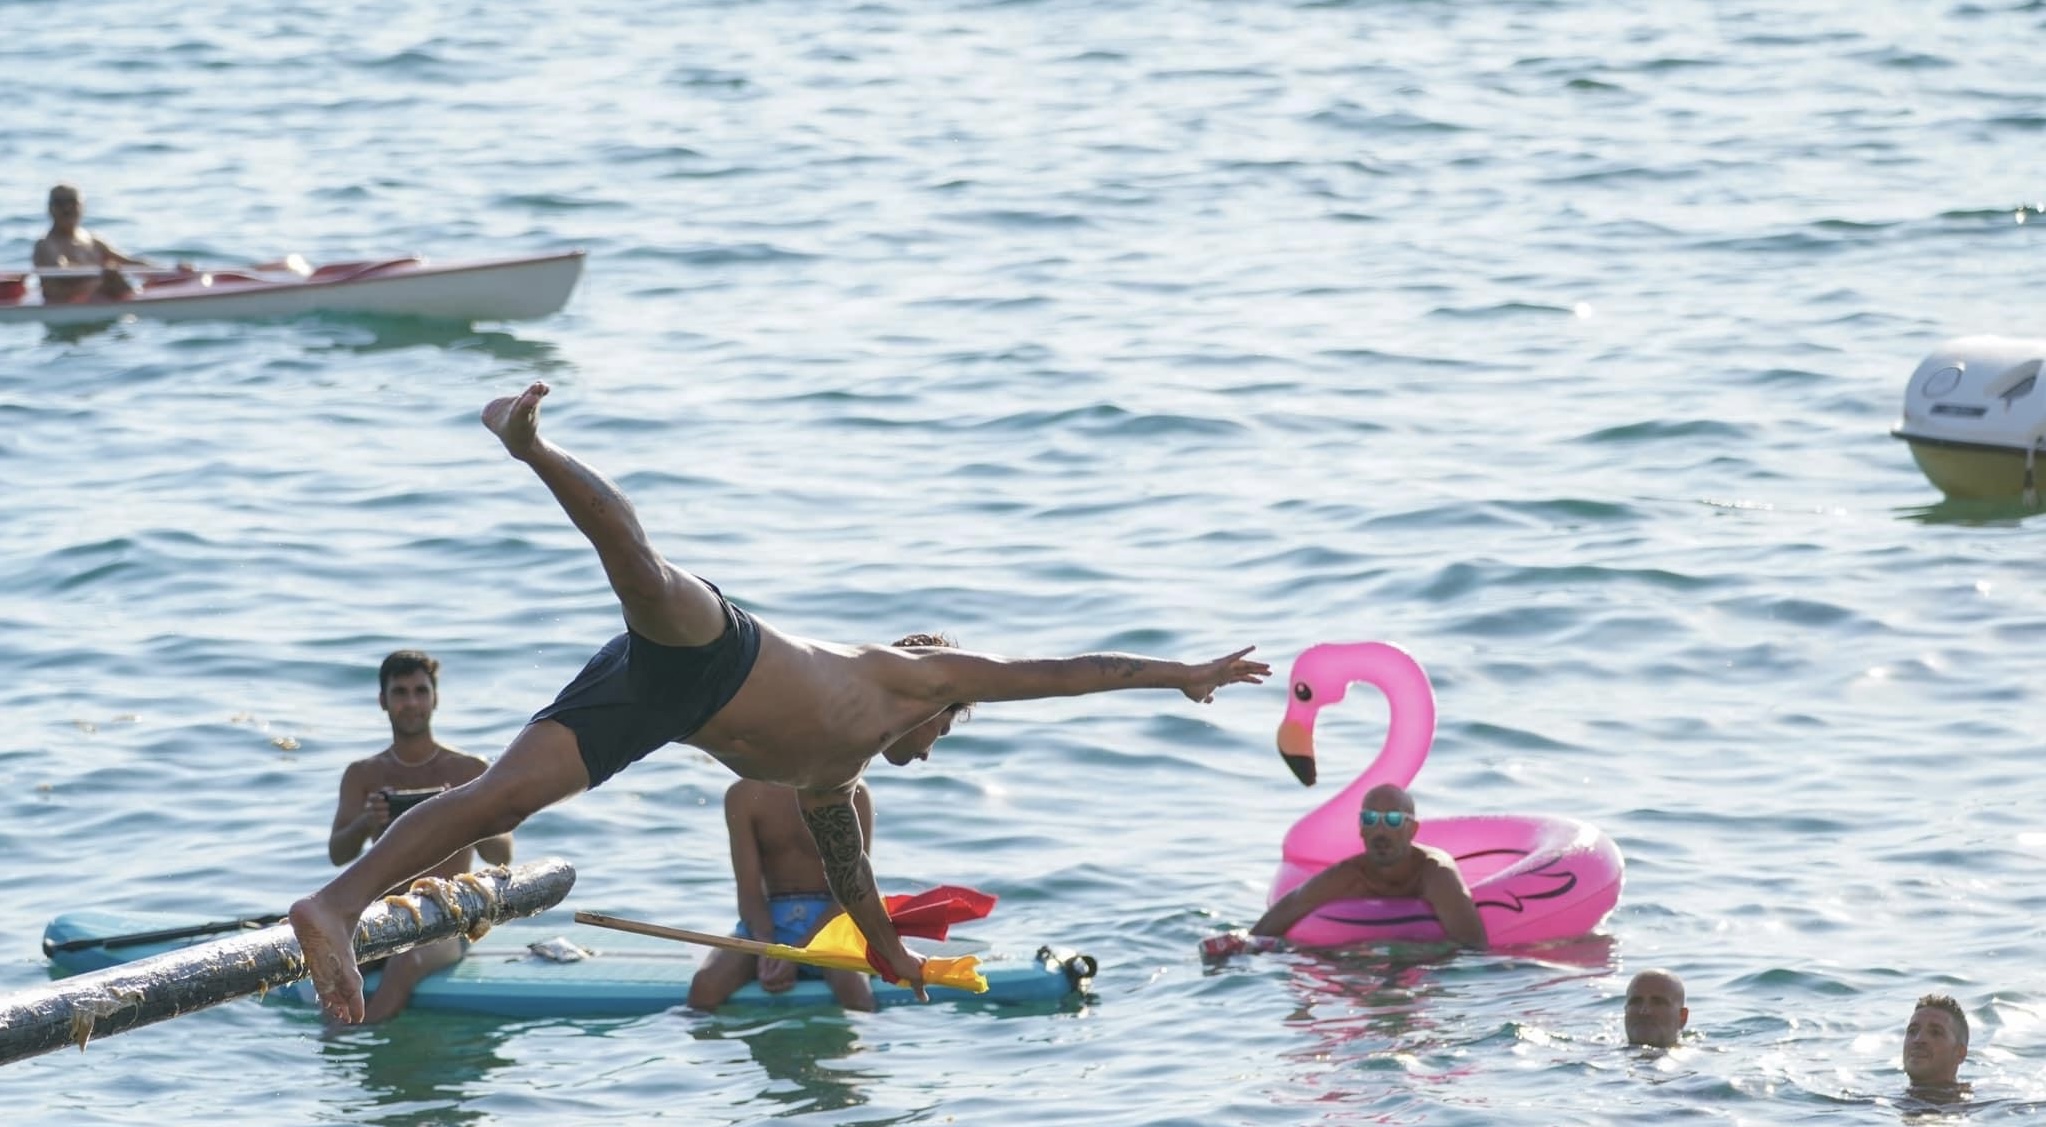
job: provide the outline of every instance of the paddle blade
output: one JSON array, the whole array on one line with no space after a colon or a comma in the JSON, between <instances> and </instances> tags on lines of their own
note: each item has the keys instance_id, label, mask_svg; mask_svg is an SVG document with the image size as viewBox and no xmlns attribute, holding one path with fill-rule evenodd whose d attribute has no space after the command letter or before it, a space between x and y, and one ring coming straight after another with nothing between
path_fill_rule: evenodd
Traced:
<instances>
[{"instance_id":1,"label":"paddle blade","mask_svg":"<svg viewBox=\"0 0 2046 1127\"><path fill-rule=\"evenodd\" d=\"M979 994L987 992L990 988L986 979L978 970L978 960L974 955L954 957L935 957L925 960L923 968L924 982L928 985L944 986Z\"/></svg>"},{"instance_id":2,"label":"paddle blade","mask_svg":"<svg viewBox=\"0 0 2046 1127\"><path fill-rule=\"evenodd\" d=\"M776 945L775 957L814 966L859 971L889 979L876 960L872 959L866 940L850 916L841 913L825 924L804 948ZM938 985L978 993L988 990L986 979L978 972L978 959L973 956L928 958L924 961L923 974L926 985Z\"/></svg>"}]
</instances>

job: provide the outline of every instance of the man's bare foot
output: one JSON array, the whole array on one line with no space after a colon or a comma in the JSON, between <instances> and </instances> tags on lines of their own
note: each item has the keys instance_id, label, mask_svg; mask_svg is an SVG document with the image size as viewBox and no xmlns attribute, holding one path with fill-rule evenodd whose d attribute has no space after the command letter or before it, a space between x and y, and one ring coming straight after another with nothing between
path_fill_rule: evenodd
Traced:
<instances>
[{"instance_id":1,"label":"man's bare foot","mask_svg":"<svg viewBox=\"0 0 2046 1127\"><path fill-rule=\"evenodd\" d=\"M312 978L322 1006L330 1017L346 1023L360 1023L365 1015L362 977L353 955L353 926L309 897L295 902L289 912L290 923L299 941L307 970Z\"/></svg>"},{"instance_id":2,"label":"man's bare foot","mask_svg":"<svg viewBox=\"0 0 2046 1127\"><path fill-rule=\"evenodd\" d=\"M528 458L539 443L537 432L539 403L552 389L544 382L536 381L518 396L495 399L484 408L481 417L483 424L498 437L512 456L521 460Z\"/></svg>"}]
</instances>

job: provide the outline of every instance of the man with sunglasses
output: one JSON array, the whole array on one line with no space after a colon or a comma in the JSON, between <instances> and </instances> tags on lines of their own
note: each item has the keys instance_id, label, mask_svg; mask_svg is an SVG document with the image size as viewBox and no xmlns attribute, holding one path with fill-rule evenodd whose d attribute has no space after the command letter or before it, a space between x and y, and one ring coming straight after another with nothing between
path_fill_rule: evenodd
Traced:
<instances>
[{"instance_id":1,"label":"man with sunglasses","mask_svg":"<svg viewBox=\"0 0 2046 1127\"><path fill-rule=\"evenodd\" d=\"M1336 863L1314 876L1275 902L1249 931L1253 937L1280 937L1314 910L1331 901L1366 898L1413 898L1425 900L1433 909L1448 938L1468 947L1482 949L1488 944L1484 925L1453 858L1442 850L1413 843L1419 825L1411 796L1401 787L1385 783L1367 792L1359 815L1359 833L1366 851Z\"/></svg>"},{"instance_id":2,"label":"man with sunglasses","mask_svg":"<svg viewBox=\"0 0 2046 1127\"><path fill-rule=\"evenodd\" d=\"M32 262L35 267L101 269L100 277L43 277L40 284L45 304L67 303L95 296L116 299L134 292L117 266L149 266L149 262L125 255L81 226L84 212L82 193L74 184L61 183L49 190L48 210L52 223L50 231L33 246Z\"/></svg>"}]
</instances>

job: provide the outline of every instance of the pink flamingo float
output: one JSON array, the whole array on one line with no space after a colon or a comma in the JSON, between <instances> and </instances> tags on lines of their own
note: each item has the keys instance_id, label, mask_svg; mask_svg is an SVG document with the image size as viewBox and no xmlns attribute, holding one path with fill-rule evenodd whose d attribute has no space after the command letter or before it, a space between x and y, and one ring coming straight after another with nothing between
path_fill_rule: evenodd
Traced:
<instances>
[{"instance_id":1,"label":"pink flamingo float","mask_svg":"<svg viewBox=\"0 0 2046 1127\"><path fill-rule=\"evenodd\" d=\"M1356 824L1365 793L1381 783L1409 786L1426 760L1434 736L1436 712L1432 686L1420 665L1407 652L1385 642L1313 645L1294 662L1289 680L1290 701L1276 738L1281 755L1304 785L1317 779L1313 729L1320 710L1343 700L1351 683L1370 683L1386 695L1390 712L1386 739L1377 757L1341 792L1300 819L1285 836L1282 861L1269 895L1272 903L1329 865L1362 851ZM1415 841L1451 853L1470 889L1493 947L1571 938L1592 931L1617 904L1625 865L1614 841L1593 826L1566 818L1531 816L1423 817ZM1286 935L1294 944L1336 946L1392 941L1437 941L1446 938L1428 905L1419 899L1360 899L1329 902L1298 922Z\"/></svg>"}]
</instances>

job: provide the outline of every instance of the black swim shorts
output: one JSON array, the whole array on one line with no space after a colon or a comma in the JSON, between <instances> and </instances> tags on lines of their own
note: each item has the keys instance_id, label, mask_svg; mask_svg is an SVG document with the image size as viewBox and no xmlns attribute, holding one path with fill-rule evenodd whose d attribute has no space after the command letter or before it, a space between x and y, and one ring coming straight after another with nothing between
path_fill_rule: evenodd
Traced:
<instances>
[{"instance_id":1,"label":"black swim shorts","mask_svg":"<svg viewBox=\"0 0 2046 1127\"><path fill-rule=\"evenodd\" d=\"M533 715L532 720L553 719L574 732L592 789L663 744L685 740L735 697L757 659L760 632L752 617L733 605L712 585L725 617L725 630L710 643L691 647L663 646L629 630L604 645L553 702Z\"/></svg>"}]
</instances>

